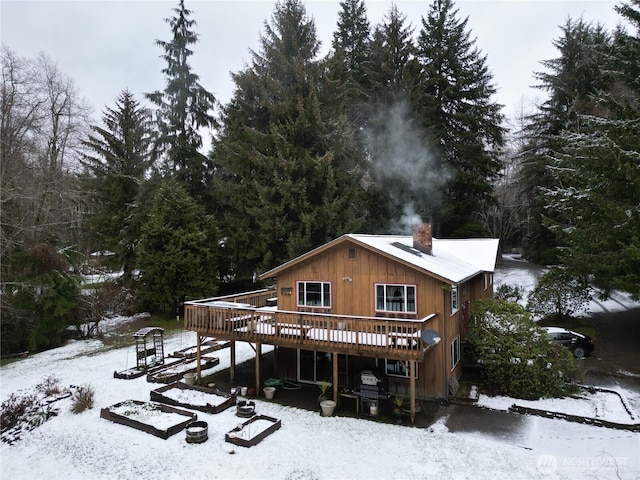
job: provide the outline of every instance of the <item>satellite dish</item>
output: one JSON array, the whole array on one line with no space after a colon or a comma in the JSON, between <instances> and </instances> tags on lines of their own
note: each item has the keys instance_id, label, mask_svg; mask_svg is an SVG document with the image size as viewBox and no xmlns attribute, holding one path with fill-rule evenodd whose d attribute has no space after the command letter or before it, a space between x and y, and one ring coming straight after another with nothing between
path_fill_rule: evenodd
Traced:
<instances>
[{"instance_id":1,"label":"satellite dish","mask_svg":"<svg viewBox=\"0 0 640 480\"><path fill-rule=\"evenodd\" d=\"M423 330L421 334L421 339L428 345L435 345L439 343L441 339L437 331L430 329L426 329L428 330Z\"/></svg>"}]
</instances>

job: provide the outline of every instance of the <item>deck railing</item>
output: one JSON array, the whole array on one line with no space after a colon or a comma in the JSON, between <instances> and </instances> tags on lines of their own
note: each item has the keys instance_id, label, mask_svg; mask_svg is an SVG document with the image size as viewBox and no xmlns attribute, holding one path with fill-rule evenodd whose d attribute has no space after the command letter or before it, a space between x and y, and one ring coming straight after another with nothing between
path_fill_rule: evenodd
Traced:
<instances>
[{"instance_id":1,"label":"deck railing","mask_svg":"<svg viewBox=\"0 0 640 480\"><path fill-rule=\"evenodd\" d=\"M276 293L272 290L260 290L239 295L185 302L184 325L186 330L195 331L204 336L214 336L222 340L238 340L286 347L405 360L421 360L428 346L422 339L422 332L428 328L436 313L421 319L403 319L380 317L346 316L342 315L278 310L274 307L268 307L267 303Z\"/></svg>"}]
</instances>

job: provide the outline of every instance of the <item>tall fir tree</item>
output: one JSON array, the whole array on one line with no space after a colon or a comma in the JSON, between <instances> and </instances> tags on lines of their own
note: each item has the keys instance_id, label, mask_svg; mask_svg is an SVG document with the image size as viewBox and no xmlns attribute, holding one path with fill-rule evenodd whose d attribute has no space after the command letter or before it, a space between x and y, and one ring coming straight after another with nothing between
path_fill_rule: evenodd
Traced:
<instances>
[{"instance_id":1,"label":"tall fir tree","mask_svg":"<svg viewBox=\"0 0 640 480\"><path fill-rule=\"evenodd\" d=\"M132 228L136 225L130 220L136 213L136 199L150 165L148 112L142 108L131 92L125 90L117 97L115 108L107 108L102 116L103 126L91 126L93 132L84 143L89 152L83 155L82 163L88 172L84 177L91 200L92 208L87 220L86 229L93 233L95 243L93 247L114 252L118 263L114 267L123 269L123 277L128 280L135 265L135 246L139 232Z\"/></svg>"},{"instance_id":2,"label":"tall fir tree","mask_svg":"<svg viewBox=\"0 0 640 480\"><path fill-rule=\"evenodd\" d=\"M640 195L640 83L638 76L640 69L640 2L619 6L616 10L636 28L632 35L619 28L613 38L582 45L582 58L600 62L600 69L593 69L589 80L598 82L590 93L582 98L578 106L572 105L573 117L570 123L559 135L559 147L549 161L547 169L553 181L551 186L543 189L545 206L544 223L557 236L559 247L559 259L575 277L588 278L604 298L613 290L623 290L640 299L640 209L638 202ZM596 74L600 71L606 72L605 78Z\"/></svg>"},{"instance_id":3,"label":"tall fir tree","mask_svg":"<svg viewBox=\"0 0 640 480\"><path fill-rule=\"evenodd\" d=\"M610 53L608 34L601 25L593 25L585 21L568 19L562 28L561 36L553 42L559 53L559 57L540 62L548 71L537 72L535 76L539 83L537 87L548 92L548 98L530 118L525 129L527 141L522 150L522 163L521 180L524 204L528 205L530 221L525 246L526 254L530 259L543 263L557 262L557 251L558 239L555 232L549 229L542 220L546 209L545 201L540 194L540 188L547 189L557 186L549 168L565 141L562 137L566 132L579 132L581 128L581 114L592 109L592 95L610 82L610 73L601 67L607 63Z\"/></svg>"},{"instance_id":4,"label":"tall fir tree","mask_svg":"<svg viewBox=\"0 0 640 480\"><path fill-rule=\"evenodd\" d=\"M341 86L340 93L341 104L347 107L353 125L359 128L366 124L366 117L362 107L366 102L367 93L366 89L368 82L367 65L369 61L370 39L370 26L367 18L365 0L345 0L340 2L340 11L336 30L333 35L332 50L328 63L332 78L338 80Z\"/></svg>"},{"instance_id":5,"label":"tall fir tree","mask_svg":"<svg viewBox=\"0 0 640 480\"><path fill-rule=\"evenodd\" d=\"M178 8L174 8L175 16L166 19L173 36L171 41L156 40L156 44L164 51L162 57L167 65L162 71L166 79L165 89L145 95L156 106L155 117L156 134L153 145L154 157L160 161L160 167L164 174L172 176L185 185L192 196L211 208L213 200L213 194L210 188L213 171L210 159L198 151L203 145L200 130L216 126L214 115L215 97L199 83L199 76L192 72L188 59L194 54L190 47L198 42L198 35L192 30L196 25L196 21L191 19L192 11L185 7L184 0L180 0Z\"/></svg>"},{"instance_id":6,"label":"tall fir tree","mask_svg":"<svg viewBox=\"0 0 640 480\"><path fill-rule=\"evenodd\" d=\"M487 64L486 58L475 45L467 26L468 19L460 20L452 0L434 0L426 16L422 18L422 27L417 41L418 58L421 64L420 103L420 121L424 129L428 131L437 145L435 154L443 163L443 170L451 175L447 182L441 209L433 214L437 234L446 237L487 235L486 231L478 218L478 205L492 200L492 182L497 176L502 166L498 156L504 140L503 118L500 105L491 99L496 92Z\"/></svg>"},{"instance_id":7,"label":"tall fir tree","mask_svg":"<svg viewBox=\"0 0 640 480\"><path fill-rule=\"evenodd\" d=\"M283 262L352 229L358 223L351 203L353 192L359 188L348 174L346 166L350 164L344 153L351 141L351 132L340 119L328 118L323 102L326 93L322 85L322 63L317 60L320 45L316 35L315 24L307 15L303 4L297 0L285 0L276 4L271 23L266 24L259 51L253 53L251 65L232 76L236 86L234 96L223 112L223 127L214 149L221 195L226 201L222 207L225 258L228 281L249 279L262 270Z\"/></svg>"},{"instance_id":8,"label":"tall fir tree","mask_svg":"<svg viewBox=\"0 0 640 480\"><path fill-rule=\"evenodd\" d=\"M218 284L218 235L213 217L205 213L204 208L195 201L188 193L185 186L172 179L161 181L155 191L150 205L149 212L142 224L138 258L140 269L139 280L141 285L137 298L143 306L151 311L179 315L184 301L190 298L200 298L213 296L217 292Z\"/></svg>"},{"instance_id":9,"label":"tall fir tree","mask_svg":"<svg viewBox=\"0 0 640 480\"><path fill-rule=\"evenodd\" d=\"M371 46L370 58L367 64L367 74L370 85L369 89L370 103L389 106L410 100L417 81L416 75L418 66L415 60L415 47L412 40L413 30L412 26L408 24L406 16L402 14L394 3L390 8L384 19L374 30Z\"/></svg>"},{"instance_id":10,"label":"tall fir tree","mask_svg":"<svg viewBox=\"0 0 640 480\"><path fill-rule=\"evenodd\" d=\"M380 209L375 207L376 200L379 200L380 194L374 183L369 165L370 154L366 134L369 121L369 70L371 39L371 29L364 0L345 0L340 2L340 8L337 26L332 38L332 50L327 58L323 84L324 88L323 104L328 114L352 131L352 141L345 147L345 157L350 159L350 166L344 165L355 183L359 185L353 203L353 208L357 211L356 216L362 219L362 229L366 232L379 229L382 218Z\"/></svg>"},{"instance_id":11,"label":"tall fir tree","mask_svg":"<svg viewBox=\"0 0 640 480\"><path fill-rule=\"evenodd\" d=\"M431 159L427 146L428 140L415 120L414 104L419 77L419 66L412 37L413 29L396 5L392 5L382 21L374 30L369 61L366 66L367 78L368 109L366 126L368 157L378 196L372 196L372 206L379 210L384 231L406 232L415 217L414 210L418 210L420 215L424 217L424 209L415 203L426 204L435 189L426 178L433 180Z\"/></svg>"}]
</instances>

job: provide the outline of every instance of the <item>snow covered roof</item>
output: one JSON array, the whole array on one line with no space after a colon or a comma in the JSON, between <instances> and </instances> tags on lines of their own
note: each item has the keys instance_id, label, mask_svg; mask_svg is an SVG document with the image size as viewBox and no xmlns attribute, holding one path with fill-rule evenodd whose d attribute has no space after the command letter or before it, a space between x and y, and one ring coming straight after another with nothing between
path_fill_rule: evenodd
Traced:
<instances>
[{"instance_id":1,"label":"snow covered roof","mask_svg":"<svg viewBox=\"0 0 640 480\"><path fill-rule=\"evenodd\" d=\"M373 235L348 234L346 236L366 245L385 254L395 257L424 271L435 275L455 284L459 283L482 272L493 272L495 268L499 239L432 239L432 255L428 254L413 248L413 236Z\"/></svg>"},{"instance_id":2,"label":"snow covered roof","mask_svg":"<svg viewBox=\"0 0 640 480\"><path fill-rule=\"evenodd\" d=\"M259 278L268 278L276 276L278 272L292 265L317 253L346 240L350 240L365 247L396 259L453 284L458 284L482 272L493 272L495 268L499 239L432 239L432 254L430 255L413 248L413 236L383 235L347 234L292 260L263 274Z\"/></svg>"}]
</instances>

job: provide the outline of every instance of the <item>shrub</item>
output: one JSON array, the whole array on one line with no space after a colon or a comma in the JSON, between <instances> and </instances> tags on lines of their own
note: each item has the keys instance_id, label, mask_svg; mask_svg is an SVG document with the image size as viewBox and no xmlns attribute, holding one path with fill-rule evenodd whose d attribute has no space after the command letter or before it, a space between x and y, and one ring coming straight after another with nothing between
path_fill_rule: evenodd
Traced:
<instances>
[{"instance_id":1,"label":"shrub","mask_svg":"<svg viewBox=\"0 0 640 480\"><path fill-rule=\"evenodd\" d=\"M19 440L22 434L39 426L53 416L57 415L58 411L50 405L42 405L37 394L29 394L21 395L11 394L8 399L0 405L0 439L6 443L12 444Z\"/></svg>"},{"instance_id":2,"label":"shrub","mask_svg":"<svg viewBox=\"0 0 640 480\"><path fill-rule=\"evenodd\" d=\"M64 391L60 384L60 379L53 374L51 374L43 379L40 384L35 387L36 391L40 393L46 397L57 395Z\"/></svg>"},{"instance_id":3,"label":"shrub","mask_svg":"<svg viewBox=\"0 0 640 480\"><path fill-rule=\"evenodd\" d=\"M480 300L472 304L470 330L468 339L476 361L482 365L486 383L499 393L517 398L532 399L561 396L565 395L566 380L570 379L576 370L575 362L569 350L547 338L545 331L536 325L529 313L520 305L502 300Z\"/></svg>"},{"instance_id":4,"label":"shrub","mask_svg":"<svg viewBox=\"0 0 640 480\"><path fill-rule=\"evenodd\" d=\"M590 301L592 297L590 288L586 279L572 276L564 269L557 267L553 267L539 278L537 285L530 293L528 297L527 309L539 316L543 317L554 316L559 319L568 317L584 308Z\"/></svg>"},{"instance_id":5,"label":"shrub","mask_svg":"<svg viewBox=\"0 0 640 480\"><path fill-rule=\"evenodd\" d=\"M501 284L497 289L495 293L496 298L516 303L523 299L524 293L524 287L517 285L513 285Z\"/></svg>"},{"instance_id":6,"label":"shrub","mask_svg":"<svg viewBox=\"0 0 640 480\"><path fill-rule=\"evenodd\" d=\"M76 388L72 394L72 412L77 414L89 409L93 408L94 403L95 389L89 385L85 384Z\"/></svg>"}]
</instances>

